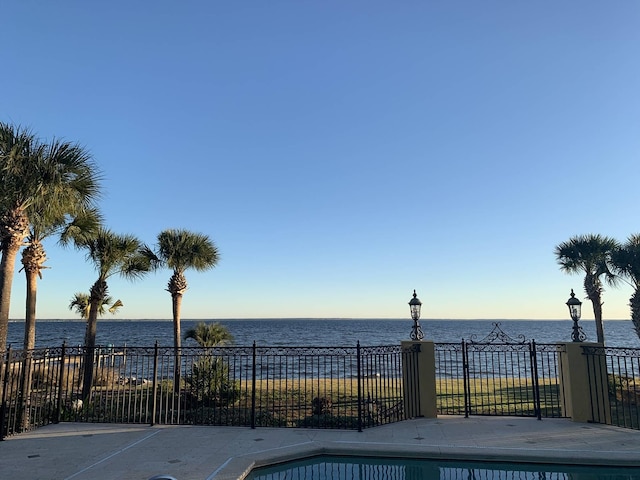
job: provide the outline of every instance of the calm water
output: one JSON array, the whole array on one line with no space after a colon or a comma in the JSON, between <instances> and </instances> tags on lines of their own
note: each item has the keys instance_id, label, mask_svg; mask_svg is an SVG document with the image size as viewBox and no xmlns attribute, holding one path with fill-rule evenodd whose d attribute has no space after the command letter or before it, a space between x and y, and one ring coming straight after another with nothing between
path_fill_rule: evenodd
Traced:
<instances>
[{"instance_id":1,"label":"calm water","mask_svg":"<svg viewBox=\"0 0 640 480\"><path fill-rule=\"evenodd\" d=\"M403 340L408 340L412 324L411 319L393 320L367 319L347 320L300 319L271 319L267 320L219 320L234 336L236 345L251 345L255 340L258 345L275 346L279 345L300 346L354 346L358 340L363 346L396 344ZM153 346L156 341L161 345L169 346L173 344L172 321L124 320L115 321L99 320L97 331L97 343L103 345ZM459 342L475 335L474 340L479 341L492 331L494 320L428 320L420 321L426 338L438 342ZM515 338L522 334L526 340L534 340L538 343L552 343L570 340L572 324L571 320L551 321L518 321L500 320L500 327L508 336ZM41 321L37 323L36 347L60 346L64 340L70 345L83 344L85 322L68 321ZM605 335L608 346L640 348L640 342L630 321L605 321ZM24 324L20 322L10 322L8 341L14 348L21 348L24 334ZM595 325L594 321L582 321L581 324L590 341L596 341ZM182 320L183 333L199 321ZM187 341L184 345L196 345Z\"/></svg>"},{"instance_id":2,"label":"calm water","mask_svg":"<svg viewBox=\"0 0 640 480\"><path fill-rule=\"evenodd\" d=\"M549 479L554 480L640 480L640 474L636 468L591 467L479 462L460 462L431 460L342 457L323 456L306 460L294 461L270 467L260 468L251 472L247 478L251 480L416 480L467 480L471 479L496 480L510 479L529 480Z\"/></svg>"}]
</instances>

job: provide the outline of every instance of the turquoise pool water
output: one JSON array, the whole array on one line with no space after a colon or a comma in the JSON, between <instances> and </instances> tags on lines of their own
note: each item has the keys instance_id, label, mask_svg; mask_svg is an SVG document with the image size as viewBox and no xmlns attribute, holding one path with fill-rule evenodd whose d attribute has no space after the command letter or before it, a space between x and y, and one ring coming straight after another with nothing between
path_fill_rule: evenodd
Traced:
<instances>
[{"instance_id":1,"label":"turquoise pool water","mask_svg":"<svg viewBox=\"0 0 640 480\"><path fill-rule=\"evenodd\" d=\"M594 467L513 463L460 462L434 460L394 459L355 457L321 456L303 460L289 462L273 466L256 469L249 474L246 480L517 480L557 480L640 480L640 468L622 467Z\"/></svg>"}]
</instances>

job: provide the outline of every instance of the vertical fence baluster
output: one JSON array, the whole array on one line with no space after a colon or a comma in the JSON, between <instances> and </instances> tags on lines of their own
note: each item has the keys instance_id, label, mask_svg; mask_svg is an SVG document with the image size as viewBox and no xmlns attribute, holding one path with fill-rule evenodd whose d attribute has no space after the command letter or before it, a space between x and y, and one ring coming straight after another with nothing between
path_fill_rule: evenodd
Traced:
<instances>
[{"instance_id":1,"label":"vertical fence baluster","mask_svg":"<svg viewBox=\"0 0 640 480\"><path fill-rule=\"evenodd\" d=\"M361 380L362 375L361 368L361 354L360 343L358 339L356 347L356 354L357 358L356 363L357 367L357 399L358 431L362 433L362 405L363 397L362 399Z\"/></svg>"},{"instance_id":2,"label":"vertical fence baluster","mask_svg":"<svg viewBox=\"0 0 640 480\"><path fill-rule=\"evenodd\" d=\"M64 393L64 381L66 366L65 367L66 344L66 340L62 345L59 365L58 388L58 392L56 410L55 418L54 422L59 423L61 419L62 409L62 402Z\"/></svg>"},{"instance_id":3,"label":"vertical fence baluster","mask_svg":"<svg viewBox=\"0 0 640 480\"><path fill-rule=\"evenodd\" d=\"M464 414L465 418L469 417L471 409L470 400L469 370L468 355L467 349L467 345L464 338L461 343L462 352L463 372L463 379L464 401Z\"/></svg>"},{"instance_id":4,"label":"vertical fence baluster","mask_svg":"<svg viewBox=\"0 0 640 480\"><path fill-rule=\"evenodd\" d=\"M10 361L11 355L11 346L10 344L5 354L6 356L4 364L4 373L2 381L3 385L2 390L2 397L0 400L0 440L4 440L5 434L5 420L7 412L7 405L6 403L9 380Z\"/></svg>"},{"instance_id":5,"label":"vertical fence baluster","mask_svg":"<svg viewBox=\"0 0 640 480\"><path fill-rule=\"evenodd\" d=\"M538 373L537 360L537 352L536 347L535 340L532 340L529 345L530 351L531 367L533 384L534 394L534 400L535 404L534 409L534 413L538 420L541 420L541 405L540 390Z\"/></svg>"},{"instance_id":6,"label":"vertical fence baluster","mask_svg":"<svg viewBox=\"0 0 640 480\"><path fill-rule=\"evenodd\" d=\"M156 420L157 406L157 402L158 376L158 365L159 347L157 339L154 346L153 367L153 373L152 396L152 400L151 417L150 426L154 426Z\"/></svg>"},{"instance_id":7,"label":"vertical fence baluster","mask_svg":"<svg viewBox=\"0 0 640 480\"><path fill-rule=\"evenodd\" d=\"M256 428L256 366L256 343L254 340L252 351L252 386L251 409L251 428L254 429Z\"/></svg>"}]
</instances>

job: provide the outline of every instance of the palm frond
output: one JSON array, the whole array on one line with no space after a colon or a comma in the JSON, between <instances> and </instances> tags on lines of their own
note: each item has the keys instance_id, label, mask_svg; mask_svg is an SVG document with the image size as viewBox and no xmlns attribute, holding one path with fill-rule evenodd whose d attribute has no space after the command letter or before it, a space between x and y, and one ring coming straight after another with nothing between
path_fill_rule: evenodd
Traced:
<instances>
[{"instance_id":1,"label":"palm frond","mask_svg":"<svg viewBox=\"0 0 640 480\"><path fill-rule=\"evenodd\" d=\"M630 281L636 290L640 287L640 234L634 234L629 236L628 241L615 250L612 256L612 263L614 268L617 273Z\"/></svg>"},{"instance_id":2,"label":"palm frond","mask_svg":"<svg viewBox=\"0 0 640 480\"><path fill-rule=\"evenodd\" d=\"M615 276L611 271L610 265L611 255L619 246L618 242L615 239L597 234L589 234L573 237L569 240L558 245L555 249L555 253L556 259L561 269L567 273L573 274L582 272L597 277L604 275L609 283L616 281Z\"/></svg>"},{"instance_id":3,"label":"palm frond","mask_svg":"<svg viewBox=\"0 0 640 480\"><path fill-rule=\"evenodd\" d=\"M188 269L194 269L198 271L204 271L216 266L220 256L217 248L214 243L207 235L182 229L169 229L162 232L158 235L158 256L164 263L169 268L175 271L183 272Z\"/></svg>"},{"instance_id":4,"label":"palm frond","mask_svg":"<svg viewBox=\"0 0 640 480\"><path fill-rule=\"evenodd\" d=\"M101 212L96 208L82 210L71 218L66 221L63 228L60 233L59 243L65 247L71 243L81 244L95 237L101 229L103 220Z\"/></svg>"},{"instance_id":5,"label":"palm frond","mask_svg":"<svg viewBox=\"0 0 640 480\"><path fill-rule=\"evenodd\" d=\"M185 340L192 339L198 343L201 347L213 347L233 343L234 338L227 328L218 323L211 323L199 322L196 326L191 328L185 332L184 337Z\"/></svg>"},{"instance_id":6,"label":"palm frond","mask_svg":"<svg viewBox=\"0 0 640 480\"><path fill-rule=\"evenodd\" d=\"M113 314L115 314L116 313L118 309L124 306L121 300L119 299L111 305L109 309L109 312Z\"/></svg>"}]
</instances>

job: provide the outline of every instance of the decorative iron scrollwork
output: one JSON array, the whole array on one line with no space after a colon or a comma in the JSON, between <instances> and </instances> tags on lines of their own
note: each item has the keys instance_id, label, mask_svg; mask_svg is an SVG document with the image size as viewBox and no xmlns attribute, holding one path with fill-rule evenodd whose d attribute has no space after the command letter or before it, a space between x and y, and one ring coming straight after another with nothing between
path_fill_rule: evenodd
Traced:
<instances>
[{"instance_id":1,"label":"decorative iron scrollwork","mask_svg":"<svg viewBox=\"0 0 640 480\"><path fill-rule=\"evenodd\" d=\"M477 335L473 334L470 338L470 343L478 343L485 344L496 343L519 344L524 344L526 341L525 336L522 334L518 335L515 339L511 337L502 330L499 322L493 322L493 328L489 334L486 337L479 341L476 341Z\"/></svg>"},{"instance_id":2,"label":"decorative iron scrollwork","mask_svg":"<svg viewBox=\"0 0 640 480\"><path fill-rule=\"evenodd\" d=\"M362 355L374 355L391 354L395 354L400 353L401 345L380 345L378 346L373 346L361 347L360 350Z\"/></svg>"},{"instance_id":3,"label":"decorative iron scrollwork","mask_svg":"<svg viewBox=\"0 0 640 480\"><path fill-rule=\"evenodd\" d=\"M416 344L411 344L407 346L402 348L402 353L404 354L413 353L417 353L421 352L421 345L418 343L414 343Z\"/></svg>"}]
</instances>

